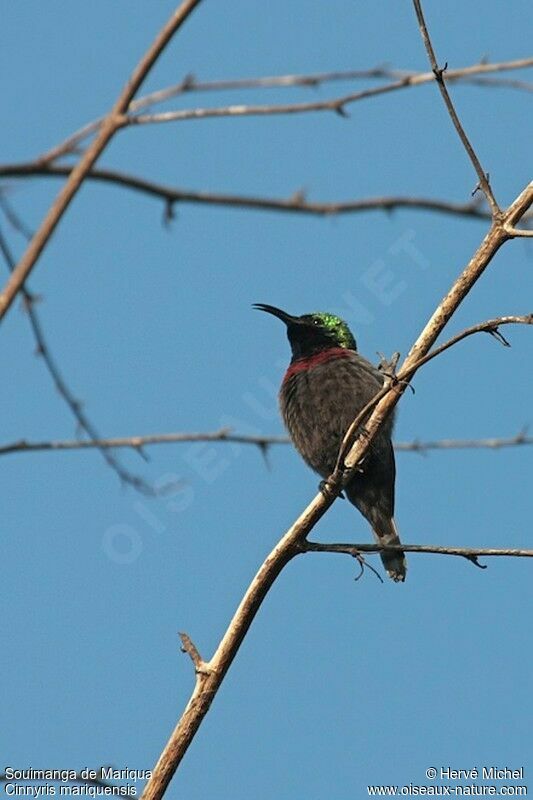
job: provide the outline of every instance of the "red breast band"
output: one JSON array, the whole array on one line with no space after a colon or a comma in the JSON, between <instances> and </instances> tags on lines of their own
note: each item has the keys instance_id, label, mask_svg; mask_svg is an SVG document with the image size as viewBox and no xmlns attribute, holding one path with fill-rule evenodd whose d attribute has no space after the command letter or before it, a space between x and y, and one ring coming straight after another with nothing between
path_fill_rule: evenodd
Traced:
<instances>
[{"instance_id":1,"label":"red breast band","mask_svg":"<svg viewBox=\"0 0 533 800\"><path fill-rule=\"evenodd\" d=\"M349 349L341 347L333 347L314 354L306 358L303 358L291 363L286 372L283 381L284 383L296 374L310 369L334 359L350 357L351 353Z\"/></svg>"}]
</instances>

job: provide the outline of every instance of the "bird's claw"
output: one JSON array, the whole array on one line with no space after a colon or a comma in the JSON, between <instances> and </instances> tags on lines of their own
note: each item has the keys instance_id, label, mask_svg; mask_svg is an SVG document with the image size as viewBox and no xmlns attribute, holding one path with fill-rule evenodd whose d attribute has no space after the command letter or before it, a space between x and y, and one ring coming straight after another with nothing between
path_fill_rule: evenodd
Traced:
<instances>
[{"instance_id":1,"label":"bird's claw","mask_svg":"<svg viewBox=\"0 0 533 800\"><path fill-rule=\"evenodd\" d=\"M382 353L378 352L380 359L377 369L382 373L390 385L393 386L397 384L401 384L411 389L412 393L416 393L413 387L408 381L398 379L396 372L396 368L400 357L400 353L395 351L389 360Z\"/></svg>"},{"instance_id":2,"label":"bird's claw","mask_svg":"<svg viewBox=\"0 0 533 800\"><path fill-rule=\"evenodd\" d=\"M322 480L319 484L319 492L323 495L325 499L329 499L331 495L331 487L327 480ZM340 492L338 496L342 499L345 499L343 492Z\"/></svg>"},{"instance_id":3,"label":"bird's claw","mask_svg":"<svg viewBox=\"0 0 533 800\"><path fill-rule=\"evenodd\" d=\"M377 354L380 358L380 360L377 369L387 377L393 381L396 377L396 368L400 357L400 353L395 351L389 360L383 353L379 352Z\"/></svg>"}]
</instances>

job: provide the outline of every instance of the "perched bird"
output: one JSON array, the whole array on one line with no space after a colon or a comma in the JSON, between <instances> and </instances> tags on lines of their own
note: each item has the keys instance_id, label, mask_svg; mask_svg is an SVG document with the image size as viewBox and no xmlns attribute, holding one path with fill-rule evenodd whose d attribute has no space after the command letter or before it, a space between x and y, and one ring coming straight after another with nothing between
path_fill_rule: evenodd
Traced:
<instances>
[{"instance_id":1,"label":"perched bird","mask_svg":"<svg viewBox=\"0 0 533 800\"><path fill-rule=\"evenodd\" d=\"M285 323L293 357L283 379L279 396L281 413L294 445L308 465L325 479L333 472L344 435L355 417L383 385L384 375L358 353L355 340L347 324L337 316L323 312L292 316L271 305L255 304L254 308L272 314ZM391 415L374 439L364 460L344 489L345 496L369 520L377 543L399 545L400 541L394 520L395 462L391 439L393 420ZM380 556L389 575L394 581L405 581L406 567L404 555L399 551L383 551Z\"/></svg>"}]
</instances>

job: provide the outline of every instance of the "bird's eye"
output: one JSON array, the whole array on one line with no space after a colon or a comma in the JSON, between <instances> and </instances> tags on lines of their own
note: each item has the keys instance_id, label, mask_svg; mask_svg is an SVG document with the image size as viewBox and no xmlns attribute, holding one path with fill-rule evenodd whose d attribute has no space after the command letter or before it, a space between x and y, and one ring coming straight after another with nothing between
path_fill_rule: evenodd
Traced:
<instances>
[{"instance_id":1,"label":"bird's eye","mask_svg":"<svg viewBox=\"0 0 533 800\"><path fill-rule=\"evenodd\" d=\"M314 318L313 320L313 324L318 326L321 325L321 320L318 318Z\"/></svg>"}]
</instances>

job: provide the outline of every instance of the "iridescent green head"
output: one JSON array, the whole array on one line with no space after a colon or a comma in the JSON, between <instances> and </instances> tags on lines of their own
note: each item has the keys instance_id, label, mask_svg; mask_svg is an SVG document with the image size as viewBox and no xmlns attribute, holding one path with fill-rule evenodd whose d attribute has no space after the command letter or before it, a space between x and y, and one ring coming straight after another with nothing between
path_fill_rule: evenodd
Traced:
<instances>
[{"instance_id":1,"label":"iridescent green head","mask_svg":"<svg viewBox=\"0 0 533 800\"><path fill-rule=\"evenodd\" d=\"M291 345L293 360L306 357L318 352L333 348L343 348L356 351L356 342L346 322L337 316L327 312L317 312L303 315L299 317L292 316L273 306L262 304L255 304L254 307L271 314L282 320L287 325L287 334Z\"/></svg>"}]
</instances>

